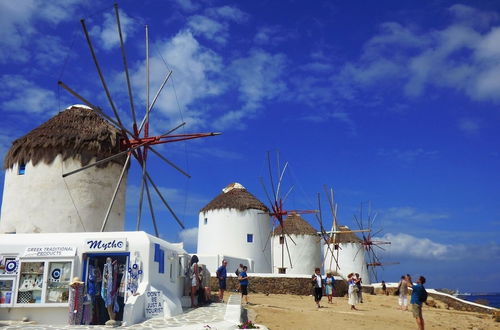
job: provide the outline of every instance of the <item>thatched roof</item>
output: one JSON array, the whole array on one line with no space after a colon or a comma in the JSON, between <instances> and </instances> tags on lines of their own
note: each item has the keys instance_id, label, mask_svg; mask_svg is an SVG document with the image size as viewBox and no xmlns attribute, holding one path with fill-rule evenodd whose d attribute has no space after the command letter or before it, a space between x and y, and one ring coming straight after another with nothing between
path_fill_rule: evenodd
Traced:
<instances>
[{"instance_id":1,"label":"thatched roof","mask_svg":"<svg viewBox=\"0 0 500 330\"><path fill-rule=\"evenodd\" d=\"M86 106L72 106L58 114L24 136L14 141L4 160L4 169L12 168L14 164L19 163L27 164L30 160L34 165L42 161L50 165L59 153L64 159L73 158L79 158L82 165L86 165L95 157L99 160L115 154L120 151L120 132ZM113 160L123 165L125 157ZM110 163L105 163L100 167L105 167Z\"/></svg>"},{"instance_id":2,"label":"thatched roof","mask_svg":"<svg viewBox=\"0 0 500 330\"><path fill-rule=\"evenodd\" d=\"M237 183L232 183L224 188L222 193L216 197L204 207L199 212L206 212L210 210L225 209L236 209L240 211L244 211L249 209L253 209L260 210L264 212L269 212L269 209L260 201L253 195L249 192L241 185Z\"/></svg>"},{"instance_id":3,"label":"thatched roof","mask_svg":"<svg viewBox=\"0 0 500 330\"><path fill-rule=\"evenodd\" d=\"M283 227L285 232L289 235L303 235L318 236L317 231L304 219L300 215L295 213L290 213L283 221ZM274 229L273 235L281 235L281 226L279 226Z\"/></svg>"},{"instance_id":4,"label":"thatched roof","mask_svg":"<svg viewBox=\"0 0 500 330\"><path fill-rule=\"evenodd\" d=\"M363 241L356 235L357 234L350 232L352 233L341 233L336 235L335 243L333 237L329 240L329 244L350 243L358 243ZM337 226L340 231L346 232L350 230L349 227L345 226Z\"/></svg>"}]
</instances>

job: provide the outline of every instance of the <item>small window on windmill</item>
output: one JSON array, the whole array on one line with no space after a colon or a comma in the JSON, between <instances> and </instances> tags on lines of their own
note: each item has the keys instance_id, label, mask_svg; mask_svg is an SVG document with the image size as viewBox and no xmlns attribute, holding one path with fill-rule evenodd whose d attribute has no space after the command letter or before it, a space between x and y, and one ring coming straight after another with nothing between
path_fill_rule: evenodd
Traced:
<instances>
[{"instance_id":1,"label":"small window on windmill","mask_svg":"<svg viewBox=\"0 0 500 330\"><path fill-rule=\"evenodd\" d=\"M207 225L208 221L208 218L204 218L204 225Z\"/></svg>"},{"instance_id":2,"label":"small window on windmill","mask_svg":"<svg viewBox=\"0 0 500 330\"><path fill-rule=\"evenodd\" d=\"M286 267L282 268L280 266L278 269L278 273L281 274L286 274Z\"/></svg>"},{"instance_id":3,"label":"small window on windmill","mask_svg":"<svg viewBox=\"0 0 500 330\"><path fill-rule=\"evenodd\" d=\"M335 244L334 246L334 250L338 250L339 248L339 244Z\"/></svg>"},{"instance_id":4,"label":"small window on windmill","mask_svg":"<svg viewBox=\"0 0 500 330\"><path fill-rule=\"evenodd\" d=\"M24 163L20 163L18 169L18 175L24 175L26 170L26 164Z\"/></svg>"},{"instance_id":5,"label":"small window on windmill","mask_svg":"<svg viewBox=\"0 0 500 330\"><path fill-rule=\"evenodd\" d=\"M284 238L284 236L280 236L279 239L279 244L283 245L284 243L285 236Z\"/></svg>"},{"instance_id":6,"label":"small window on windmill","mask_svg":"<svg viewBox=\"0 0 500 330\"><path fill-rule=\"evenodd\" d=\"M247 234L247 241L248 243L252 243L253 241L253 234Z\"/></svg>"}]
</instances>

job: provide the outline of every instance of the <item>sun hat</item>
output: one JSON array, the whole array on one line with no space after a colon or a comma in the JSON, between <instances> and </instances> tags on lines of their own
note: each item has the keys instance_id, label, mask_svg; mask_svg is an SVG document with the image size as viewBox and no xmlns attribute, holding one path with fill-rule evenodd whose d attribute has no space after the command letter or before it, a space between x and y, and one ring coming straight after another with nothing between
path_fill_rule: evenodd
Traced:
<instances>
[{"instance_id":1,"label":"sun hat","mask_svg":"<svg viewBox=\"0 0 500 330\"><path fill-rule=\"evenodd\" d=\"M74 277L72 281L71 281L69 285L79 284L83 284L85 283L81 281L79 277Z\"/></svg>"}]
</instances>

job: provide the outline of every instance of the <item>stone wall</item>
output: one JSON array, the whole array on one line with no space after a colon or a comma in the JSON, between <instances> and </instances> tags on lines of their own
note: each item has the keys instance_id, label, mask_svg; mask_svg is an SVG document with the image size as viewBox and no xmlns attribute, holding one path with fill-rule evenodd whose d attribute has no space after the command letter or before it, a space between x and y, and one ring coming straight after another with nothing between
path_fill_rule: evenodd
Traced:
<instances>
[{"instance_id":1,"label":"stone wall","mask_svg":"<svg viewBox=\"0 0 500 330\"><path fill-rule=\"evenodd\" d=\"M310 278L284 277L252 277L250 273L248 289L250 293L279 294L311 295L313 291L313 286ZM334 296L339 297L347 294L347 283L342 280L335 280ZM236 277L228 277L226 284L227 286L226 290L233 291L237 289L238 281ZM211 289L215 291L218 290L218 283L217 278L213 277L211 279Z\"/></svg>"},{"instance_id":2,"label":"stone wall","mask_svg":"<svg viewBox=\"0 0 500 330\"><path fill-rule=\"evenodd\" d=\"M428 292L429 297L442 302L446 305L448 309L453 309L455 310L466 311L484 313L490 314L495 312L495 310L487 307L469 303L468 302L464 302L452 296L445 295L443 294L439 294Z\"/></svg>"}]
</instances>

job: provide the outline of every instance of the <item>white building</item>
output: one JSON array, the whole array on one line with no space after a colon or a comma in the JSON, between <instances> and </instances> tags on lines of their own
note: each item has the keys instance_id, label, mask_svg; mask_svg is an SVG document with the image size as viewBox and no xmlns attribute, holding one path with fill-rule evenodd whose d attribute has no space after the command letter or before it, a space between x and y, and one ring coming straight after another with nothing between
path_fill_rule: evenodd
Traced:
<instances>
[{"instance_id":1,"label":"white building","mask_svg":"<svg viewBox=\"0 0 500 330\"><path fill-rule=\"evenodd\" d=\"M365 251L361 240L353 233L349 232L349 233L336 234L335 241L333 238L328 245L331 249L328 249L327 244L323 242L324 269L325 273L331 270L346 279L348 274L353 273L359 273L364 284L370 284L370 279L365 258ZM349 231L348 226L339 226L339 231ZM338 262L338 267L332 255L332 250Z\"/></svg>"},{"instance_id":2,"label":"white building","mask_svg":"<svg viewBox=\"0 0 500 330\"><path fill-rule=\"evenodd\" d=\"M120 133L88 107L79 105L68 108L22 137L14 141L4 160L5 179L0 224L0 233L76 232L93 231L100 231L108 207L125 160L121 158L85 170L63 179L62 174L120 152ZM123 230L126 181L125 175L109 217L105 230L110 231Z\"/></svg>"},{"instance_id":3,"label":"white building","mask_svg":"<svg viewBox=\"0 0 500 330\"><path fill-rule=\"evenodd\" d=\"M299 215L293 213L283 220L284 236L280 226L276 227L273 233L272 240L273 252L273 273L281 273L302 275L314 273L314 269L321 266L321 256L320 237L310 224ZM290 257L288 255L286 246L287 244Z\"/></svg>"},{"instance_id":4,"label":"white building","mask_svg":"<svg viewBox=\"0 0 500 330\"><path fill-rule=\"evenodd\" d=\"M249 271L257 273L271 273L271 244L267 241L271 231L269 211L265 205L238 183L233 183L224 188L223 192L202 208L199 215L197 254L201 263L206 264L210 272L214 273L224 257L232 262L227 266L231 271L237 267L239 261L249 267Z\"/></svg>"},{"instance_id":5,"label":"white building","mask_svg":"<svg viewBox=\"0 0 500 330\"><path fill-rule=\"evenodd\" d=\"M156 315L167 317L182 313L181 302L185 281L184 274L189 258L181 243L172 244L142 232L85 232L87 233L0 234L0 320L20 320L24 318L46 324L67 324L69 307L69 284L72 278L77 276L84 281L88 291L90 280L89 269L100 269L100 274L107 257L118 264L118 274L124 282L124 293L122 298L118 298L119 311L115 320L122 320L129 325L137 323ZM95 302L91 305L92 311L103 305ZM106 309L100 309L100 316L106 314Z\"/></svg>"}]
</instances>

